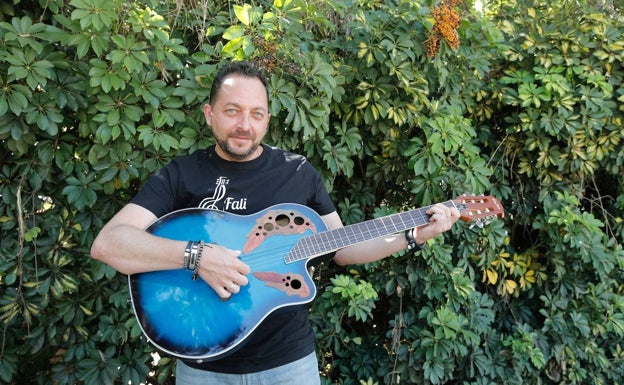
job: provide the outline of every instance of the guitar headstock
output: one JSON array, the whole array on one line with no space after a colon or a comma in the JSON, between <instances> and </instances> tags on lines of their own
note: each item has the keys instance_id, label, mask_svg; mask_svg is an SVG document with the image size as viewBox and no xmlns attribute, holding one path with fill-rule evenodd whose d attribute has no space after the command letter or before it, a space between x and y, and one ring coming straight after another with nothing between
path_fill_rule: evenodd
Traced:
<instances>
[{"instance_id":1,"label":"guitar headstock","mask_svg":"<svg viewBox=\"0 0 624 385\"><path fill-rule=\"evenodd\" d=\"M467 196L463 195L453 200L460 213L460 219L467 222L473 222L473 225L481 227L496 218L504 218L504 210L500 202L497 198L490 196Z\"/></svg>"}]
</instances>

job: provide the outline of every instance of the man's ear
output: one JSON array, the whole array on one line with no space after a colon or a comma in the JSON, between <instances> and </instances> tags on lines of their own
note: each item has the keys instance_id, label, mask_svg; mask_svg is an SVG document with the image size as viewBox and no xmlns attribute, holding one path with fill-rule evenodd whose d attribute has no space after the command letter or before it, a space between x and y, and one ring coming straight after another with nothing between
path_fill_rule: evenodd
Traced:
<instances>
[{"instance_id":1,"label":"man's ear","mask_svg":"<svg viewBox=\"0 0 624 385\"><path fill-rule=\"evenodd\" d=\"M210 104L206 103L207 104L204 104L203 110L206 123L210 126L211 126L212 114L212 109Z\"/></svg>"}]
</instances>

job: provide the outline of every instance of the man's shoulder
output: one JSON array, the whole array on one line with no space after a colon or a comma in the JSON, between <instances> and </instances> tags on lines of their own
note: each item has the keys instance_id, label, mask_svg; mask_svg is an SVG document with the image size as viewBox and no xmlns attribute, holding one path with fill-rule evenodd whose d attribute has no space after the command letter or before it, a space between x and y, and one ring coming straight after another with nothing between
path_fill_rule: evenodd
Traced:
<instances>
[{"instance_id":1,"label":"man's shoulder","mask_svg":"<svg viewBox=\"0 0 624 385\"><path fill-rule=\"evenodd\" d=\"M199 162L203 161L212 156L209 148L205 149L199 149L190 153L178 155L171 159L171 163L185 164Z\"/></svg>"},{"instance_id":2,"label":"man's shoulder","mask_svg":"<svg viewBox=\"0 0 624 385\"><path fill-rule=\"evenodd\" d=\"M272 160L276 161L305 163L308 160L303 155L289 151L279 147L267 145L265 145L265 151L268 151Z\"/></svg>"}]
</instances>

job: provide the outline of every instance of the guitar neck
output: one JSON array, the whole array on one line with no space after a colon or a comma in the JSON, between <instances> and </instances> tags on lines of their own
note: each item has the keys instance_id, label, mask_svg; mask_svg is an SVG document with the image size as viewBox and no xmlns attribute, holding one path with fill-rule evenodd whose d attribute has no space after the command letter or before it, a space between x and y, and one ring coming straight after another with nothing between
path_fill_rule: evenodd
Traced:
<instances>
[{"instance_id":1,"label":"guitar neck","mask_svg":"<svg viewBox=\"0 0 624 385\"><path fill-rule=\"evenodd\" d=\"M390 235L416 227L426 225L429 221L429 216L427 212L431 206L427 206L416 209L370 220L336 229L313 234L300 239L286 256L284 261L287 263L295 262L320 256L336 251L343 248L373 239ZM449 207L456 207L453 200L441 203Z\"/></svg>"}]
</instances>

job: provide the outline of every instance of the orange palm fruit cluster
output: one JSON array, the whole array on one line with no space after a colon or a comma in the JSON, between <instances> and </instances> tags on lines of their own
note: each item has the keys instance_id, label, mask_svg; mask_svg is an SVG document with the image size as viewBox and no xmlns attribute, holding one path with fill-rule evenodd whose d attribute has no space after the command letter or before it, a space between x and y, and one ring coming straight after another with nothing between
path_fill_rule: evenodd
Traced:
<instances>
[{"instance_id":1,"label":"orange palm fruit cluster","mask_svg":"<svg viewBox=\"0 0 624 385\"><path fill-rule=\"evenodd\" d=\"M433 57L438 53L440 46L441 39L444 39L452 49L457 49L460 43L457 29L461 22L461 17L456 10L455 7L464 0L443 0L440 4L433 8L431 13L435 21L433 29L429 32L429 36L427 42L427 57Z\"/></svg>"}]
</instances>

